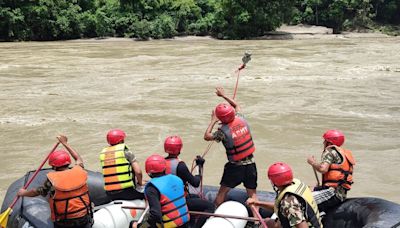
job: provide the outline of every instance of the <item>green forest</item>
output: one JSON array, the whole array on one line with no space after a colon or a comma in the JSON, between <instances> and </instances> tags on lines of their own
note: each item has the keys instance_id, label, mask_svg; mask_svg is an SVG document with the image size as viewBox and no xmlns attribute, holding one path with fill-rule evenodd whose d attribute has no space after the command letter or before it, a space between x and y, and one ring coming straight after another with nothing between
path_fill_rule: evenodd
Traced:
<instances>
[{"instance_id":1,"label":"green forest","mask_svg":"<svg viewBox=\"0 0 400 228\"><path fill-rule=\"evenodd\" d=\"M140 40L170 38L179 35L196 35L200 36L209 35L219 39L246 39L263 35L267 32L274 30L284 23L289 24L305 24L326 26L332 28L335 34L347 30L354 30L377 29L390 34L394 28L398 28L400 23L400 0L0 0L0 40L5 41L44 40L59 40L100 37L122 37L135 38Z\"/></svg>"}]
</instances>

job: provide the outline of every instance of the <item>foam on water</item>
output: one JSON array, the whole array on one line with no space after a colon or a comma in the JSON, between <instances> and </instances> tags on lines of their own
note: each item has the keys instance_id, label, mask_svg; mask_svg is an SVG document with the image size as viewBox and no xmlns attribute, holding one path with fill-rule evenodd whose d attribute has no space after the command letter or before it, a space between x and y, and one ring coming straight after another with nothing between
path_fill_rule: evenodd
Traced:
<instances>
[{"instance_id":1,"label":"foam on water","mask_svg":"<svg viewBox=\"0 0 400 228\"><path fill-rule=\"evenodd\" d=\"M356 183L350 196L365 196L372 195L400 202L397 164L400 160L395 151L400 147L400 116L399 69L400 49L398 39L338 39L331 40L249 41L176 40L143 42L91 41L2 43L0 50L0 83L2 90L0 94L0 129L2 133L0 147L0 194L3 194L13 180L34 168L54 142L57 134L63 133L67 135L72 146L83 155L87 168L99 171L98 154L105 145L105 134L111 128L123 128L128 134L127 143L136 153L142 168L144 159L152 153L162 153L162 142L167 135L179 134L184 141L182 157L189 165L195 155L203 153L209 142L202 141L204 132L209 122L211 111L222 100L213 94L215 86L224 86L228 95L232 95L236 80L235 70L240 64L244 51L249 50L254 54L246 69L241 72L237 97L250 124L257 150L256 157L258 164L260 189L272 190L264 174L267 166L278 160L289 162L293 167L297 177L310 184L314 184L314 176L305 160L308 155L320 156L322 132L330 128L338 128L344 131L347 137L346 146L354 151L358 163L356 167ZM218 185L226 158L222 145L215 143L205 159L206 184ZM373 171L377 166L385 166L379 173Z\"/></svg>"}]
</instances>

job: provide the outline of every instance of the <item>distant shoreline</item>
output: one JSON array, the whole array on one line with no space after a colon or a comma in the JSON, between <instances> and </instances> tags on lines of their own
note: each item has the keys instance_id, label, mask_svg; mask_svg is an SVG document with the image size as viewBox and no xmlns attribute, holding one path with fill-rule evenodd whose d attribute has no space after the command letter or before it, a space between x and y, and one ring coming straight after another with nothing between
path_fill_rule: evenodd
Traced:
<instances>
[{"instance_id":1,"label":"distant shoreline","mask_svg":"<svg viewBox=\"0 0 400 228\"><path fill-rule=\"evenodd\" d=\"M339 34L333 34L333 29L322 26L304 25L283 25L275 31L269 32L265 35L260 37L254 37L247 40L291 40L314 39L332 39L355 38L391 38L395 37L383 33L377 32L343 32ZM87 41L106 42L129 41L142 41L137 39L132 38L116 37L106 37L102 38L86 38L70 40L65 41ZM186 36L175 36L174 38L166 39L148 39L151 40L170 40L187 41L216 40L220 40L209 36L197 36L190 35Z\"/></svg>"}]
</instances>

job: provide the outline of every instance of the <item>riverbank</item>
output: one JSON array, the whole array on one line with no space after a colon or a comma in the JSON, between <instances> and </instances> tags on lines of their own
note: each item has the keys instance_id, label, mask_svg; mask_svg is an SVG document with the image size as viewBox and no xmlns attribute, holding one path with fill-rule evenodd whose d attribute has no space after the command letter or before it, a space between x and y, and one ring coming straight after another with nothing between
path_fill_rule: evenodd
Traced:
<instances>
[{"instance_id":1,"label":"riverbank","mask_svg":"<svg viewBox=\"0 0 400 228\"><path fill-rule=\"evenodd\" d=\"M250 40L291 40L314 39L335 39L358 38L391 38L396 37L379 32L343 32L339 34L333 34L333 30L334 29L322 26L305 25L299 24L301 25L283 25L275 31L269 32L263 36L253 38ZM81 41L83 40L90 41L115 42L120 41L143 41L136 39L132 38L114 37L106 37L102 38L80 39L72 40L73 41ZM213 40L218 40L210 36L177 36L170 39L159 39L162 40L171 40L190 41Z\"/></svg>"},{"instance_id":2,"label":"riverbank","mask_svg":"<svg viewBox=\"0 0 400 228\"><path fill-rule=\"evenodd\" d=\"M333 34L333 30L334 29L322 26L306 25L299 24L299 25L290 26L288 25L283 25L275 31L268 33L264 36L256 39L325 39L348 38L387 38L394 37L380 32L347 32L345 31L339 34Z\"/></svg>"}]
</instances>

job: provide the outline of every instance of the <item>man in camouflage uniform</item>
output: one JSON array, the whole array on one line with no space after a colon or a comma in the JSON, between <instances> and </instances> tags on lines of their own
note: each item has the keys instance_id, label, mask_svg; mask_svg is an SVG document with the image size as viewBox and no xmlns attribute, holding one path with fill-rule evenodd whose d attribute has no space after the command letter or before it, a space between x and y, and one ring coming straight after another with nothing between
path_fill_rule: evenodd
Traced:
<instances>
[{"instance_id":1,"label":"man in camouflage uniform","mask_svg":"<svg viewBox=\"0 0 400 228\"><path fill-rule=\"evenodd\" d=\"M317 171L323 174L322 185L315 187L313 192L314 198L318 205L319 210L325 212L331 208L343 202L347 196L347 191L351 189L353 166L355 163L351 151L343 149L340 147L344 142L344 137L343 133L337 130L329 130L323 135L324 141L324 150L322 154L320 163L316 162L313 156L308 157L307 162Z\"/></svg>"},{"instance_id":2,"label":"man in camouflage uniform","mask_svg":"<svg viewBox=\"0 0 400 228\"><path fill-rule=\"evenodd\" d=\"M311 190L303 183L299 180L293 178L293 173L290 167L284 163L279 162L270 166L268 172L268 176L277 194L275 202L263 202L249 198L246 204L264 207L267 209L274 209L275 214L270 219L266 219L269 228L271 227L280 228L278 227L288 228L297 227L295 228L313 227L318 228L323 227L321 222L317 205L313 198Z\"/></svg>"},{"instance_id":3,"label":"man in camouflage uniform","mask_svg":"<svg viewBox=\"0 0 400 228\"><path fill-rule=\"evenodd\" d=\"M299 201L296 196L288 194L286 194L280 203L280 207L279 209L282 213L289 221L289 223L290 227L294 227L299 224L306 220L305 211L305 209Z\"/></svg>"}]
</instances>

